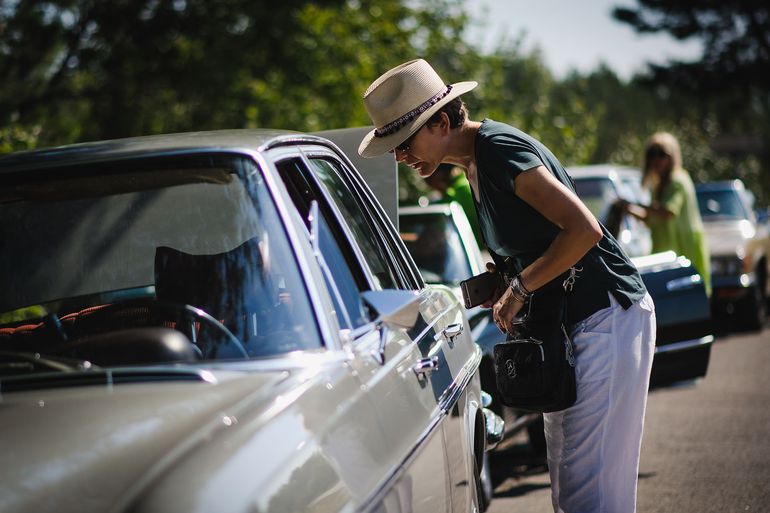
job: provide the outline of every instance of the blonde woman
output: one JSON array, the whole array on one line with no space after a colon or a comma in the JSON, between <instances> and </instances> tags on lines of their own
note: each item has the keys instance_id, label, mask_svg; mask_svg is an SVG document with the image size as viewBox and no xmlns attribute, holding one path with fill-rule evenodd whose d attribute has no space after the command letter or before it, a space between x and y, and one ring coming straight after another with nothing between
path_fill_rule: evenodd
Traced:
<instances>
[{"instance_id":1,"label":"blonde woman","mask_svg":"<svg viewBox=\"0 0 770 513\"><path fill-rule=\"evenodd\" d=\"M646 145L643 167L643 184L651 190L651 202L649 206L630 205L626 207L628 212L644 221L650 227L653 252L672 251L689 259L702 277L707 293L711 294L710 275L710 260L704 230L693 183L689 174L682 166L681 150L678 141L671 133L659 132L652 135Z\"/></svg>"}]
</instances>

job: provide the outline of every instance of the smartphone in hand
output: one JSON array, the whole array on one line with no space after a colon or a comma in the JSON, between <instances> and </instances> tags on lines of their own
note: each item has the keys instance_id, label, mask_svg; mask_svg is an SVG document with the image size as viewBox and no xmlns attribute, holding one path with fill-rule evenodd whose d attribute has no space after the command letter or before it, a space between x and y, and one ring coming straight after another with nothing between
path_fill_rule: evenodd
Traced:
<instances>
[{"instance_id":1,"label":"smartphone in hand","mask_svg":"<svg viewBox=\"0 0 770 513\"><path fill-rule=\"evenodd\" d=\"M467 279L460 282L460 285L465 307L468 309L483 303L491 298L501 283L501 276L497 273L485 272Z\"/></svg>"}]
</instances>

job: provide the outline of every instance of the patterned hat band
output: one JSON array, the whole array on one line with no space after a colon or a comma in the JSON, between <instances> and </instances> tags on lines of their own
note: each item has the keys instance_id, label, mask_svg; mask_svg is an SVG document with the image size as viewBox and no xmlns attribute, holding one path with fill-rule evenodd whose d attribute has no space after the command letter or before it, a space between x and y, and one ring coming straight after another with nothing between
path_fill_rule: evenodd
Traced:
<instances>
[{"instance_id":1,"label":"patterned hat band","mask_svg":"<svg viewBox=\"0 0 770 513\"><path fill-rule=\"evenodd\" d=\"M374 137L386 137L396 132L405 125L437 103L439 101L450 93L452 89L452 85L447 85L445 90L435 95L414 109L411 110L402 116L395 120L374 131Z\"/></svg>"}]
</instances>

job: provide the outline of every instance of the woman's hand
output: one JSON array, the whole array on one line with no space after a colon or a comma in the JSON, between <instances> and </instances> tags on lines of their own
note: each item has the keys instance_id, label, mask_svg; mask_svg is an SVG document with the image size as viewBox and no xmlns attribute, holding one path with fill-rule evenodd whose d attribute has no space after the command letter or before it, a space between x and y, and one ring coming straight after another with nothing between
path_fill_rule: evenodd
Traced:
<instances>
[{"instance_id":1,"label":"woman's hand","mask_svg":"<svg viewBox=\"0 0 770 513\"><path fill-rule=\"evenodd\" d=\"M494 304L498 301L504 290L503 286L501 286L493 293L492 297L480 305L483 308L492 308ZM486 262L486 268L487 272L496 273L496 268L495 264L491 262ZM500 280L501 284L503 283L503 280Z\"/></svg>"},{"instance_id":2,"label":"woman's hand","mask_svg":"<svg viewBox=\"0 0 770 513\"><path fill-rule=\"evenodd\" d=\"M494 322L503 333L513 333L513 320L524 304L515 299L511 290L501 279L500 281L501 285L490 299L481 305L483 308L492 308L492 314ZM486 265L486 270L491 273L497 273L495 263L488 262Z\"/></svg>"},{"instance_id":3,"label":"woman's hand","mask_svg":"<svg viewBox=\"0 0 770 513\"><path fill-rule=\"evenodd\" d=\"M495 323L503 333L513 334L513 321L517 313L521 310L523 303L515 298L510 287L506 287L506 289L492 307L492 314Z\"/></svg>"}]
</instances>

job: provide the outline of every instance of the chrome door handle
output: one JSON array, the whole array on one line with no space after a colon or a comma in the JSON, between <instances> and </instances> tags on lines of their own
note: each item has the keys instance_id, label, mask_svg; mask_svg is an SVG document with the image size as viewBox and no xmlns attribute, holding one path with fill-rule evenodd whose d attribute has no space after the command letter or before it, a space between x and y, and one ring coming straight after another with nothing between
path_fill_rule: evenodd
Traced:
<instances>
[{"instance_id":1,"label":"chrome door handle","mask_svg":"<svg viewBox=\"0 0 770 513\"><path fill-rule=\"evenodd\" d=\"M446 340L451 341L462 333L464 329L464 325L461 323L453 323L443 329L440 333L436 335L435 339L442 338Z\"/></svg>"},{"instance_id":2,"label":"chrome door handle","mask_svg":"<svg viewBox=\"0 0 770 513\"><path fill-rule=\"evenodd\" d=\"M412 369L418 377L426 377L438 370L439 366L439 361L437 355L429 358L420 358L415 365L413 365Z\"/></svg>"}]
</instances>

